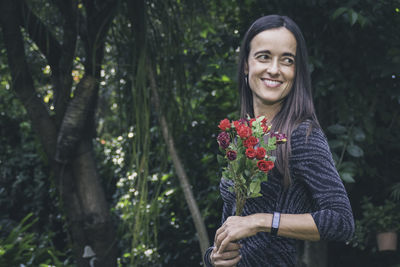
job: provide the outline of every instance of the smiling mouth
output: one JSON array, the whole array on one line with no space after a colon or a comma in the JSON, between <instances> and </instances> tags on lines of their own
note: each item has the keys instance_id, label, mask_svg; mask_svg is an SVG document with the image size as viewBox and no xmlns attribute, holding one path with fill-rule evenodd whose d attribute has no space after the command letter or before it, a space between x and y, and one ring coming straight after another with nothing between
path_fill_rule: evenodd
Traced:
<instances>
[{"instance_id":1,"label":"smiling mouth","mask_svg":"<svg viewBox=\"0 0 400 267\"><path fill-rule=\"evenodd\" d=\"M268 79L264 78L261 79L264 84L268 87L275 88L280 86L283 82L275 80Z\"/></svg>"}]
</instances>

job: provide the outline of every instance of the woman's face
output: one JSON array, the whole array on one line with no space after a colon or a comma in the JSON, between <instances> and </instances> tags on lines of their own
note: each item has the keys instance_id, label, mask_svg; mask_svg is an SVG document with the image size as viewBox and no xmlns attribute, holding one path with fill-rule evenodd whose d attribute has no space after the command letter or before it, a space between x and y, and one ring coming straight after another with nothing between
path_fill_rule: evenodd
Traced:
<instances>
[{"instance_id":1,"label":"woman's face","mask_svg":"<svg viewBox=\"0 0 400 267\"><path fill-rule=\"evenodd\" d=\"M245 69L245 74L248 74L248 79L249 85L253 94L253 105L279 105L284 98L291 90L295 76L295 65L296 49L297 43L295 38L291 32L285 28L281 27L267 30L261 32L254 37L250 43L250 51Z\"/></svg>"}]
</instances>

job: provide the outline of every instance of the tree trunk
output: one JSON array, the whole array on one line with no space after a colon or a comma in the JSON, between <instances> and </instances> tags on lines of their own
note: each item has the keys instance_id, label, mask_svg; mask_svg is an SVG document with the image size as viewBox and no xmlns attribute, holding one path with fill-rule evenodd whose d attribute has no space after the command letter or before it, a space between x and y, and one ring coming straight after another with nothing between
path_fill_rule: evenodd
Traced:
<instances>
[{"instance_id":1,"label":"tree trunk","mask_svg":"<svg viewBox=\"0 0 400 267\"><path fill-rule=\"evenodd\" d=\"M108 205L106 201L104 193L100 183L95 164L95 161L90 141L82 141L78 146L79 155L74 157L72 162L65 164L56 164L54 169L57 174L58 181L57 185L61 196L63 206L67 214L69 225L69 230L75 256L78 266L88 266L90 258L83 258L84 250L85 246L89 246L96 255L96 266L116 266L116 260L117 256L115 230L110 218Z\"/></svg>"},{"instance_id":2,"label":"tree trunk","mask_svg":"<svg viewBox=\"0 0 400 267\"><path fill-rule=\"evenodd\" d=\"M0 21L7 53L10 70L13 82L12 86L17 96L25 107L34 130L39 137L49 162L60 197L61 203L67 218L69 232L72 243L73 251L77 266L89 266L90 259L97 266L111 267L117 265L116 259L117 255L115 231L111 221L108 205L97 173L91 140L92 138L95 104L97 97L97 82L95 78L87 77L81 81L74 99L71 101L69 97L71 90L71 74L68 66L72 66L73 55L64 52L74 50L74 41L70 43L65 42L63 48L57 41L34 14L30 12L25 2L20 0L16 1L0 0ZM39 27L38 31L31 33L28 25L24 25L29 34L37 34L31 36L47 59L53 71L53 88L54 94L60 97L54 102L63 103L56 107L56 119L50 116L41 98L37 95L24 51L24 43L20 28L23 23L21 17L29 13L30 21L37 22L34 26ZM107 21L99 22L96 33L101 30L96 45L90 46L97 51L85 51L97 57L88 63L98 74L102 55L101 49L104 45L104 34L107 30L109 16ZM91 248L95 255L87 258L83 258L86 246ZM55 161L56 146L59 154L62 163ZM108 5L100 13L104 15L104 10L111 11ZM65 29L65 34L77 31ZM78 94L80 86L84 93ZM92 25L92 29L96 29L96 25ZM74 2L64 2L68 5Z\"/></svg>"},{"instance_id":3,"label":"tree trunk","mask_svg":"<svg viewBox=\"0 0 400 267\"><path fill-rule=\"evenodd\" d=\"M199 240L202 256L210 245L205 225L202 217L193 194L188 178L181 160L175 147L174 140L172 136L169 132L168 126L167 122L163 113L160 109L160 102L155 78L151 67L148 68L151 90L153 95L154 105L158 115L160 121L163 137L167 145L168 150L170 154L182 189L191 214L193 219Z\"/></svg>"}]
</instances>

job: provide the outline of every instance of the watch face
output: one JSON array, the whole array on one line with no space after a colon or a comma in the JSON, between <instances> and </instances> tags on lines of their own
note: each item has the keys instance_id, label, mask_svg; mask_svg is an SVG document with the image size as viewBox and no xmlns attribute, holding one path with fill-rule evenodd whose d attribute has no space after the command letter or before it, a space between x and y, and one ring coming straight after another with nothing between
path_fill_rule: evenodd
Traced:
<instances>
[{"instance_id":1,"label":"watch face","mask_svg":"<svg viewBox=\"0 0 400 267\"><path fill-rule=\"evenodd\" d=\"M272 227L274 228L278 228L279 226L280 214L276 212L273 214L273 218Z\"/></svg>"}]
</instances>

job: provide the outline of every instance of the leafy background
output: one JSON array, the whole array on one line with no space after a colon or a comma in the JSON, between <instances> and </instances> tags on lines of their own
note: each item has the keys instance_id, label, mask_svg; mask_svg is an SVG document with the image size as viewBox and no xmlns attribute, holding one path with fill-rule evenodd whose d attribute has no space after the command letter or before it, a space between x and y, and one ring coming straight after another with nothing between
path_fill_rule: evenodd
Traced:
<instances>
[{"instance_id":1,"label":"leafy background","mask_svg":"<svg viewBox=\"0 0 400 267\"><path fill-rule=\"evenodd\" d=\"M162 107L190 180L191 186L205 222L211 240L219 225L222 203L218 191L219 173L216 157L218 150L215 140L217 122L225 117L233 118L238 116L238 101L236 85L236 66L241 38L252 21L263 15L275 13L287 15L295 20L303 31L307 42L312 72L314 100L320 122L327 135L336 165L348 191L355 217L361 218L361 198L371 196L371 202L379 205L395 193L393 186L400 184L400 124L399 114L400 108L400 5L399 1L379 0L333 0L270 1L252 0L188 1L179 0L159 1L146 1L144 10L149 28L146 43L140 43L130 29L125 1L121 1L107 36L102 68L96 120L96 136L93 141L100 175L118 232L119 262L127 266L133 257L137 266L198 266L201 258L194 227L162 136L157 115L151 107L141 111L137 109L138 101L131 89L133 64L131 59L136 48L148 46L153 62L157 62ZM1 241L5 240L15 226L30 213L38 220L24 231L29 234L34 248L47 247L64 265L73 264L65 220L44 154L25 111L12 90L12 82L7 63L4 41L0 37L0 177ZM136 154L134 136L144 127L137 118L149 116L148 132L150 139L148 159L149 169L147 177L148 205L140 206L135 201ZM341 243L328 243L328 266L375 266L382 255L370 249L363 250ZM39 94L51 111L53 93L49 84L49 68L33 42L26 36L26 53ZM31 0L27 3L46 24L53 25L54 34L60 34L60 18L51 12L52 0L41 6L39 1ZM30 256L24 263L33 266L53 259L50 253L43 259L42 251L28 248L19 248ZM78 45L72 75L77 82L82 76L82 47ZM131 219L139 209L146 215L148 226L137 230ZM1 242L0 256L8 250ZM139 245L131 243L134 237L139 237Z\"/></svg>"}]
</instances>

